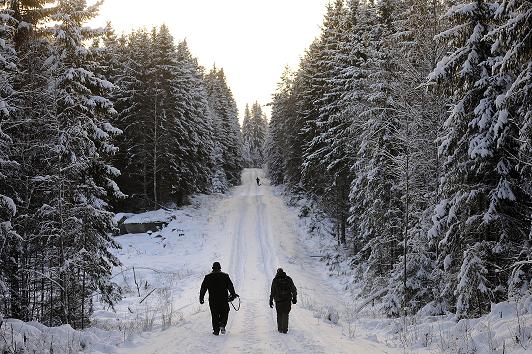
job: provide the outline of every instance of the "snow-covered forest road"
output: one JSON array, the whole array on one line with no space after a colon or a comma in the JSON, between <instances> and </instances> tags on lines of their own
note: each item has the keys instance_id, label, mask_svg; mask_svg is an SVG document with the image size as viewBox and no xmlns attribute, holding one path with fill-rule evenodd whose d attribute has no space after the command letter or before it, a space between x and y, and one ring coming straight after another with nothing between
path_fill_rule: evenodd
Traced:
<instances>
[{"instance_id":1,"label":"snow-covered forest road","mask_svg":"<svg viewBox=\"0 0 532 354\"><path fill-rule=\"evenodd\" d=\"M196 256L196 261L208 272L213 261L221 261L222 271L228 272L241 299L241 310L236 312L231 308L226 335L214 336L212 332L208 304L199 305L198 300L199 289L203 275L199 274L184 279L183 291L173 303L183 314L183 321L161 332L155 332L139 341L127 344L119 350L129 354L138 353L382 353L391 352L389 348L358 335L352 338L342 333L342 327L315 318L312 310L330 305L341 308L346 296L335 289L319 267L323 267L299 239L295 213L285 206L282 200L273 194L268 181L264 178L263 171L258 169L248 169L243 172L242 185L235 188L230 198L221 199L210 218L205 235L205 244ZM288 335L277 333L275 310L268 307L269 289L277 267L282 267L293 279L298 289L298 302L291 311ZM256 180L257 175L261 180L261 185L257 187Z\"/></svg>"}]
</instances>

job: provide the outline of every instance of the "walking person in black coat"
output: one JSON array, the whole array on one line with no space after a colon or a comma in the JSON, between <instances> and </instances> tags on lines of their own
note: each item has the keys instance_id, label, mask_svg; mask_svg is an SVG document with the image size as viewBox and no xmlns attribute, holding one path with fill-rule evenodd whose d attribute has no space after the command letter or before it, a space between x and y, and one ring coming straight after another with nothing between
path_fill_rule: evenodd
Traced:
<instances>
[{"instance_id":1,"label":"walking person in black coat","mask_svg":"<svg viewBox=\"0 0 532 354\"><path fill-rule=\"evenodd\" d=\"M229 310L229 301L239 296L235 292L233 284L228 274L221 271L221 267L219 262L214 262L212 266L212 272L206 275L201 285L199 301L203 305L205 293L209 291L209 306L211 311L213 332L214 335L225 334L225 327L227 323Z\"/></svg>"},{"instance_id":2,"label":"walking person in black coat","mask_svg":"<svg viewBox=\"0 0 532 354\"><path fill-rule=\"evenodd\" d=\"M284 272L282 268L278 268L276 275L272 282L269 304L272 309L273 305L275 299L275 307L276 305L278 332L287 334L288 328L289 313L291 309L291 304L297 304L297 290L291 278Z\"/></svg>"}]
</instances>

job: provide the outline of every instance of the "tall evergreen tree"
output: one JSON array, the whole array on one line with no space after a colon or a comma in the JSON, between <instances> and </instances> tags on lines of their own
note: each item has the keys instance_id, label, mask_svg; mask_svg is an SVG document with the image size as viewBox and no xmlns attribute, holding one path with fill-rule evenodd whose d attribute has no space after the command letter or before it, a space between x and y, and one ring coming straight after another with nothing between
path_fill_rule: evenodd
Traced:
<instances>
[{"instance_id":1,"label":"tall evergreen tree","mask_svg":"<svg viewBox=\"0 0 532 354\"><path fill-rule=\"evenodd\" d=\"M9 155L8 159L17 165L16 173L10 175L5 186L9 192L17 207L17 214L11 218L11 225L19 237L11 238L12 243L5 245L7 253L1 254L3 260L8 259L7 268L9 287L8 296L4 296L6 313L13 317L28 320L30 316L29 297L31 286L29 274L32 268L38 266L31 257L37 255L41 250L40 236L36 220L29 220L35 215L42 200L35 193L40 183L36 177L43 174L41 170L46 164L42 157L37 155L47 143L44 126L46 124L48 104L47 76L43 68L43 64L48 54L48 44L41 33L33 29L46 21L54 10L53 1L12 0L2 2L2 9L7 11L13 20L6 21L14 26L11 38L4 42L8 45L11 44L16 53L16 70L9 80L11 87L9 119L2 118L3 137L10 136L9 150L3 151Z\"/></svg>"},{"instance_id":2,"label":"tall evergreen tree","mask_svg":"<svg viewBox=\"0 0 532 354\"><path fill-rule=\"evenodd\" d=\"M16 187L12 185L14 175L18 169L18 164L12 160L11 147L13 140L3 129L8 121L13 119L13 102L15 93L14 80L17 70L17 55L14 45L14 38L16 31L17 21L13 16L13 10L3 7L0 13L0 243L0 292L6 301L0 301L0 313L8 313L8 299L17 298L18 291L10 291L10 284L18 283L16 263L10 261L11 253L16 251L20 237L13 228L11 221L17 210L16 205L13 199L16 194ZM10 303L16 305L16 301Z\"/></svg>"},{"instance_id":3,"label":"tall evergreen tree","mask_svg":"<svg viewBox=\"0 0 532 354\"><path fill-rule=\"evenodd\" d=\"M503 150L505 156L500 158L499 165L506 165L499 171L499 180L497 188L492 192L490 206L503 214L501 222L505 235L498 243L506 245L506 264L511 271L509 275L508 288L509 296L522 296L526 294L532 282L530 265L531 259L530 251L532 236L531 220L532 176L532 168L527 161L532 161L532 111L531 96L532 63L531 59L532 45L530 39L532 32L528 21L532 16L532 4L528 1L505 0L500 2L495 12L496 26L487 36L496 40L497 45L493 45L491 49L494 60L492 68L493 80L501 84L495 87L500 88L490 105L494 108L491 131L499 149ZM516 199L513 206L504 199L507 183Z\"/></svg>"},{"instance_id":4,"label":"tall evergreen tree","mask_svg":"<svg viewBox=\"0 0 532 354\"><path fill-rule=\"evenodd\" d=\"M213 152L214 146L212 120L208 110L208 98L206 88L202 76L202 70L199 66L196 59L192 57L187 45L184 41L177 46L177 62L182 71L182 75L177 78L177 83L174 94L178 103L178 111L179 117L188 132L188 140L182 142L191 149L189 158L186 163L188 174L181 176L182 183L177 185L183 185L186 180L190 185L189 189L181 187L183 196L199 192L210 192L212 188L211 172L214 165ZM177 89L181 90L180 94Z\"/></svg>"},{"instance_id":5,"label":"tall evergreen tree","mask_svg":"<svg viewBox=\"0 0 532 354\"><path fill-rule=\"evenodd\" d=\"M251 113L249 109L249 105L247 103L244 112L242 127L242 139L243 145L242 149L243 153L243 158L245 166L248 167L252 166L251 145L250 136L251 138Z\"/></svg>"},{"instance_id":6,"label":"tall evergreen tree","mask_svg":"<svg viewBox=\"0 0 532 354\"><path fill-rule=\"evenodd\" d=\"M219 180L213 184L220 185L220 181L227 180L229 185L234 185L240 182L240 175L243 164L242 149L242 141L241 132L239 124L236 104L226 81L225 75L222 69L213 68L205 77L207 90L209 98L210 109L214 116L214 135L218 145L215 149L216 160L215 165L222 165L223 173L220 169L215 175L217 180Z\"/></svg>"},{"instance_id":7,"label":"tall evergreen tree","mask_svg":"<svg viewBox=\"0 0 532 354\"><path fill-rule=\"evenodd\" d=\"M51 257L51 275L59 285L56 323L70 323L77 327L85 327L90 317L92 293L97 290L101 292L104 299L112 304L115 292L110 281L111 267L119 262L109 251L119 246L108 236L113 224L113 214L108 211L108 195L121 193L113 180L119 173L101 157L114 153L115 148L109 141L112 135L121 133L109 123L109 116L115 113L112 104L104 95L112 87L111 83L96 76L90 69L90 53L84 43L101 32L84 27L81 31L83 24L96 15L100 3L87 7L84 0L59 0L55 13L51 17L56 23L50 30L54 38L52 44L52 55L47 61L51 75L50 85L54 100L51 118L53 154L50 158L50 174L45 177L48 188L49 203L41 207L41 213L46 214L51 221L46 228L57 253Z\"/></svg>"},{"instance_id":8,"label":"tall evergreen tree","mask_svg":"<svg viewBox=\"0 0 532 354\"><path fill-rule=\"evenodd\" d=\"M118 113L115 125L125 133L118 139L119 154L117 158L117 166L122 172L123 178L119 179L120 184L133 203L145 208L152 206L151 200L150 175L149 167L151 163L150 158L150 153L153 149L154 140L150 138L153 125L149 123L152 116L149 111L153 105L153 87L149 81L149 69L152 65L151 56L151 42L148 33L144 30L137 30L128 36L127 45L124 55L125 63L122 75L117 83L121 86L116 101L116 106Z\"/></svg>"},{"instance_id":9,"label":"tall evergreen tree","mask_svg":"<svg viewBox=\"0 0 532 354\"><path fill-rule=\"evenodd\" d=\"M294 74L287 67L285 70L277 87L277 91L274 93L272 103L272 110L266 144L266 158L268 175L273 184L282 184L289 181L287 167L291 149L288 143L290 136L287 126L293 119L295 115L295 110L293 88Z\"/></svg>"},{"instance_id":10,"label":"tall evergreen tree","mask_svg":"<svg viewBox=\"0 0 532 354\"><path fill-rule=\"evenodd\" d=\"M242 129L242 134L244 157L247 166L250 167L260 168L264 162L264 153L267 131L267 120L265 115L262 111L261 105L255 102L252 106L250 111L248 105L246 105Z\"/></svg>"},{"instance_id":11,"label":"tall evergreen tree","mask_svg":"<svg viewBox=\"0 0 532 354\"><path fill-rule=\"evenodd\" d=\"M163 196L173 195L180 204L186 195L190 194L193 189L193 180L189 167L192 158L191 129L189 125L194 121L185 119L185 114L190 110L189 105L191 101L185 95L187 94L181 81L186 81L186 74L178 61L174 40L167 27L163 25L158 31L154 28L152 35L152 67L150 73L154 86L154 98L152 110L153 127L150 138L153 139L153 149L150 157L153 176L151 176L153 189L154 207L159 208L158 204L166 201Z\"/></svg>"},{"instance_id":12,"label":"tall evergreen tree","mask_svg":"<svg viewBox=\"0 0 532 354\"><path fill-rule=\"evenodd\" d=\"M431 234L441 236L442 253L439 260L449 276L447 281L451 284L445 297L455 299L456 312L458 316L480 315L488 310L490 303L504 298L507 276L501 277L498 267L507 268L504 264L494 260L511 253L509 247L514 234L521 239L530 233L530 198L524 178L519 172L520 161L516 158L519 148L520 121L508 121L508 110L496 109L509 85L507 75L492 75L494 59L490 51L494 44L488 34L494 29L493 22L497 5L486 1L469 3L461 3L452 7L447 14L454 27L442 33L440 37L449 41L454 51L440 61L431 76L432 80L440 82L459 82L459 86L452 86L453 109L445 124L445 135L441 138L440 153L445 159L446 171L443 184L443 198L436 209L434 226Z\"/></svg>"},{"instance_id":13,"label":"tall evergreen tree","mask_svg":"<svg viewBox=\"0 0 532 354\"><path fill-rule=\"evenodd\" d=\"M398 82L396 111L400 120L397 133L400 152L397 158L397 183L401 191L403 228L402 253L396 262L389 278L389 290L383 300L388 314L393 315L408 313L414 313L431 301L433 296L437 292L437 284L432 278L438 271L435 267L435 259L436 245L426 236L431 224L430 216L434 206L437 202L440 176L440 164L437 154L436 140L445 117L446 98L442 94L425 89L426 76L432 71L436 58L440 57L444 47L435 41L434 36L441 30L438 20L443 7L436 1L430 2L414 0L402 1L403 15L394 19L396 50L399 59L396 64L403 79Z\"/></svg>"}]
</instances>

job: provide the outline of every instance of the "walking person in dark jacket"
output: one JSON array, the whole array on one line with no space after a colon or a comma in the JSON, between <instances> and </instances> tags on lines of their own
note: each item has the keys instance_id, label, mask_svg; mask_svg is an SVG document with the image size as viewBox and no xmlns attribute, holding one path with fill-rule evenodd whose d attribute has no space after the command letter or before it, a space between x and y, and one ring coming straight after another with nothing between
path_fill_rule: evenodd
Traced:
<instances>
[{"instance_id":1,"label":"walking person in dark jacket","mask_svg":"<svg viewBox=\"0 0 532 354\"><path fill-rule=\"evenodd\" d=\"M209 291L209 306L211 311L213 332L214 335L225 334L225 327L227 323L229 310L229 298L233 299L239 296L235 292L233 284L228 274L221 271L221 267L219 262L214 262L212 266L212 272L206 275L201 285L199 301L203 305L205 293Z\"/></svg>"},{"instance_id":2,"label":"walking person in dark jacket","mask_svg":"<svg viewBox=\"0 0 532 354\"><path fill-rule=\"evenodd\" d=\"M291 309L291 304L297 304L297 290L291 278L284 272L282 268L278 268L276 275L272 282L269 304L272 309L273 307L273 303L275 299L275 302L277 317L278 332L287 334L288 328L289 313Z\"/></svg>"}]
</instances>

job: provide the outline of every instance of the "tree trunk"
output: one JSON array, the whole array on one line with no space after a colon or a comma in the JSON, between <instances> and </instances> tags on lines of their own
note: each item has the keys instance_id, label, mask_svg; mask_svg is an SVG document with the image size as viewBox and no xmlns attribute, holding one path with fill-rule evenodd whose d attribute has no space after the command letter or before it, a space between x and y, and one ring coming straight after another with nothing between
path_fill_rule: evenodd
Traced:
<instances>
[{"instance_id":1,"label":"tree trunk","mask_svg":"<svg viewBox=\"0 0 532 354\"><path fill-rule=\"evenodd\" d=\"M20 253L18 249L18 241L10 247L9 254L11 261L7 263L8 268L7 271L9 281L10 301L10 311L12 317L18 319L22 319L21 298L20 288L19 269Z\"/></svg>"},{"instance_id":2,"label":"tree trunk","mask_svg":"<svg viewBox=\"0 0 532 354\"><path fill-rule=\"evenodd\" d=\"M62 160L60 156L59 159L59 232L59 247L60 255L59 259L60 289L61 316L62 324L69 323L68 306L68 295L67 290L68 286L67 273L64 268L66 260L65 249L65 237L64 211L63 201L64 195L64 181L62 173Z\"/></svg>"},{"instance_id":3,"label":"tree trunk","mask_svg":"<svg viewBox=\"0 0 532 354\"><path fill-rule=\"evenodd\" d=\"M83 267L82 274L82 290L80 295L81 301L81 329L83 330L85 327L85 313L86 283L86 272L84 262L82 262ZM83 239L83 246L85 249L86 245L86 234L84 234Z\"/></svg>"},{"instance_id":4,"label":"tree trunk","mask_svg":"<svg viewBox=\"0 0 532 354\"><path fill-rule=\"evenodd\" d=\"M157 209L158 204L157 191L157 164L158 132L157 128L158 123L157 118L157 95L155 95L154 114L154 142L153 147L154 145L153 154L153 194L154 210Z\"/></svg>"},{"instance_id":5,"label":"tree trunk","mask_svg":"<svg viewBox=\"0 0 532 354\"><path fill-rule=\"evenodd\" d=\"M346 243L346 236L347 218L348 212L347 208L348 204L346 200L347 193L346 192L346 185L347 183L345 174L342 173L340 176L340 186L339 184L340 192L340 209L341 213L340 217L341 235L341 242L344 246Z\"/></svg>"},{"instance_id":6,"label":"tree trunk","mask_svg":"<svg viewBox=\"0 0 532 354\"><path fill-rule=\"evenodd\" d=\"M409 217L409 210L410 206L409 204L410 182L409 176L410 158L410 124L409 117L407 114L406 119L406 152L405 175L405 209L404 232L403 259L403 311L406 317L407 299L407 251L408 239Z\"/></svg>"}]
</instances>

